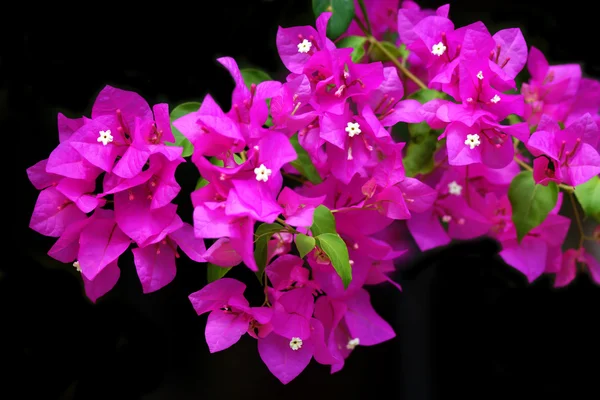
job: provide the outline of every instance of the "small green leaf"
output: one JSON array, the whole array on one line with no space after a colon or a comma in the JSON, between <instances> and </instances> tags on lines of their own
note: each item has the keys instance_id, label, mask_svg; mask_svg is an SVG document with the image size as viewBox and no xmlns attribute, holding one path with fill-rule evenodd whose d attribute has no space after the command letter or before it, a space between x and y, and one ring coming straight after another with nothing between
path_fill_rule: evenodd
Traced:
<instances>
[{"instance_id":1,"label":"small green leaf","mask_svg":"<svg viewBox=\"0 0 600 400\"><path fill-rule=\"evenodd\" d=\"M209 183L205 178L201 177L200 177L197 182L196 187L195 185L195 190L197 190L209 184Z\"/></svg>"},{"instance_id":2,"label":"small green leaf","mask_svg":"<svg viewBox=\"0 0 600 400\"><path fill-rule=\"evenodd\" d=\"M575 195L586 215L591 217L600 223L600 177L596 176L582 184L575 187Z\"/></svg>"},{"instance_id":3,"label":"small green leaf","mask_svg":"<svg viewBox=\"0 0 600 400\"><path fill-rule=\"evenodd\" d=\"M331 40L335 40L346 31L355 15L354 0L312 0L312 7L316 18L323 12L332 12L332 15L328 23L327 31L327 35Z\"/></svg>"},{"instance_id":4,"label":"small green leaf","mask_svg":"<svg viewBox=\"0 0 600 400\"><path fill-rule=\"evenodd\" d=\"M427 89L421 89L408 96L408 99L414 99L418 101L423 104L437 98L442 99L447 98L446 94L435 90Z\"/></svg>"},{"instance_id":5,"label":"small green leaf","mask_svg":"<svg viewBox=\"0 0 600 400\"><path fill-rule=\"evenodd\" d=\"M403 43L398 47L398 51L400 55L400 57L404 60L405 60L409 57L410 53L411 52L407 49L405 44Z\"/></svg>"},{"instance_id":6,"label":"small green leaf","mask_svg":"<svg viewBox=\"0 0 600 400\"><path fill-rule=\"evenodd\" d=\"M511 125L517 124L521 122L522 122L521 118L514 114L511 114L507 116L508 123Z\"/></svg>"},{"instance_id":7,"label":"small green leaf","mask_svg":"<svg viewBox=\"0 0 600 400\"><path fill-rule=\"evenodd\" d=\"M303 258L311 251L315 248L316 242L314 238L310 236L304 234L298 233L300 234L296 234L295 241L296 246L298 249L300 257Z\"/></svg>"},{"instance_id":8,"label":"small green leaf","mask_svg":"<svg viewBox=\"0 0 600 400\"><path fill-rule=\"evenodd\" d=\"M336 226L335 219L331 211L324 205L320 205L315 209L313 219L313 223L310 229L314 236L317 236L326 233L336 233Z\"/></svg>"},{"instance_id":9,"label":"small green leaf","mask_svg":"<svg viewBox=\"0 0 600 400\"><path fill-rule=\"evenodd\" d=\"M316 237L317 244L322 251L327 255L336 271L341 278L345 288L347 288L352 279L352 269L349 260L349 254L346 244L337 233L324 233Z\"/></svg>"},{"instance_id":10,"label":"small green leaf","mask_svg":"<svg viewBox=\"0 0 600 400\"><path fill-rule=\"evenodd\" d=\"M438 141L436 137L432 135L422 135L410 140L407 145L405 154L403 160L406 176L413 177L419 174L426 174L432 171L434 167L434 154L437 148Z\"/></svg>"},{"instance_id":11,"label":"small green leaf","mask_svg":"<svg viewBox=\"0 0 600 400\"><path fill-rule=\"evenodd\" d=\"M520 242L524 236L534 228L540 225L546 218L551 210L555 207L558 197L558 187L553 181L546 186L535 184L532 171L523 171L514 177L510 185L508 194L512 208L512 220L516 228L518 241Z\"/></svg>"},{"instance_id":12,"label":"small green leaf","mask_svg":"<svg viewBox=\"0 0 600 400\"><path fill-rule=\"evenodd\" d=\"M238 165L243 163L244 162L240 155L239 155L236 153L234 153L233 156L235 161Z\"/></svg>"},{"instance_id":13,"label":"small green leaf","mask_svg":"<svg viewBox=\"0 0 600 400\"><path fill-rule=\"evenodd\" d=\"M240 71L245 84L249 89L253 83L254 84L257 85L262 82L272 80L272 78L265 72L261 70L254 68L243 68Z\"/></svg>"},{"instance_id":14,"label":"small green leaf","mask_svg":"<svg viewBox=\"0 0 600 400\"><path fill-rule=\"evenodd\" d=\"M296 151L298 156L296 160L292 161L291 164L301 175L308 179L311 183L316 184L321 183L322 180L315 167L308 153L299 143L297 134L295 134L290 138L290 142Z\"/></svg>"},{"instance_id":15,"label":"small green leaf","mask_svg":"<svg viewBox=\"0 0 600 400\"><path fill-rule=\"evenodd\" d=\"M210 163L216 166L220 167L224 167L224 161L215 157L211 157L209 160Z\"/></svg>"},{"instance_id":16,"label":"small green leaf","mask_svg":"<svg viewBox=\"0 0 600 400\"><path fill-rule=\"evenodd\" d=\"M173 135L175 138L175 143L172 144L168 142L164 142L168 145L178 146L183 147L182 157L186 157L192 155L194 148L190 141L173 125L174 121L190 113L198 111L202 103L196 102L187 102L179 105L172 110L170 114L171 127Z\"/></svg>"},{"instance_id":17,"label":"small green leaf","mask_svg":"<svg viewBox=\"0 0 600 400\"><path fill-rule=\"evenodd\" d=\"M221 267L211 263L208 263L207 268L207 277L208 283L214 282L215 281L223 277L231 268L232 267Z\"/></svg>"},{"instance_id":18,"label":"small green leaf","mask_svg":"<svg viewBox=\"0 0 600 400\"><path fill-rule=\"evenodd\" d=\"M261 278L266 266L267 258L267 250L268 242L274 234L285 230L281 224L277 223L268 224L263 222L257 229L254 236L255 242L255 249L254 256L258 268L257 277Z\"/></svg>"},{"instance_id":19,"label":"small green leaf","mask_svg":"<svg viewBox=\"0 0 600 400\"><path fill-rule=\"evenodd\" d=\"M366 38L362 36L348 36L341 39L337 44L337 48L352 48L353 52L351 54L351 59L354 63L358 63L362 59L365 54L365 46Z\"/></svg>"}]
</instances>

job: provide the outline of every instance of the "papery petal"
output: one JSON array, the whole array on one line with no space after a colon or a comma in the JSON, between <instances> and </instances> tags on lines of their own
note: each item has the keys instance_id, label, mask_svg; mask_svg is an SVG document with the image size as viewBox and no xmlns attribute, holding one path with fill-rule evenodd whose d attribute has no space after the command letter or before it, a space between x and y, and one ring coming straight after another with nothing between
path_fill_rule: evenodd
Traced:
<instances>
[{"instance_id":1,"label":"papery petal","mask_svg":"<svg viewBox=\"0 0 600 400\"><path fill-rule=\"evenodd\" d=\"M543 273L546 264L547 246L545 242L539 239L525 237L520 244L514 241L503 244L503 249L499 254L507 264L522 272L527 278L530 283L536 279Z\"/></svg>"},{"instance_id":2,"label":"papery petal","mask_svg":"<svg viewBox=\"0 0 600 400\"><path fill-rule=\"evenodd\" d=\"M54 187L48 187L39 193L30 222L29 227L39 233L46 236L57 237L61 236L68 226L79 221L86 219L86 214L80 210L75 204L71 202L61 193Z\"/></svg>"},{"instance_id":3,"label":"papery petal","mask_svg":"<svg viewBox=\"0 0 600 400\"><path fill-rule=\"evenodd\" d=\"M345 316L346 323L351 336L360 340L360 345L368 346L378 344L388 340L394 338L396 335L392 327L377 314L371 305L369 293L365 290L361 289L354 294L351 298L346 299L348 310Z\"/></svg>"},{"instance_id":4,"label":"papery petal","mask_svg":"<svg viewBox=\"0 0 600 400\"><path fill-rule=\"evenodd\" d=\"M217 310L227 305L230 298L243 298L243 294L246 288L246 285L239 281L231 278L222 278L206 285L200 290L189 295L189 298L198 315L200 315L206 312Z\"/></svg>"},{"instance_id":5,"label":"papery petal","mask_svg":"<svg viewBox=\"0 0 600 400\"><path fill-rule=\"evenodd\" d=\"M416 213L412 214L411 218L407 220L407 227L416 243L421 250L424 251L437 247L445 246L451 242L450 238L444 229L439 219L429 212L422 213Z\"/></svg>"},{"instance_id":6,"label":"papery petal","mask_svg":"<svg viewBox=\"0 0 600 400\"><path fill-rule=\"evenodd\" d=\"M314 352L314 344L309 340L304 342L301 349L293 350L290 347L290 339L280 336L275 333L271 333L265 338L258 340L258 350L261 358L271 373L280 380L283 384L287 384L296 377L307 367L311 360Z\"/></svg>"},{"instance_id":7,"label":"papery petal","mask_svg":"<svg viewBox=\"0 0 600 400\"><path fill-rule=\"evenodd\" d=\"M94 303L96 303L97 299L101 297L111 290L116 284L120 276L120 270L117 263L117 259L104 267L100 273L92 280L87 279L84 275L82 275L86 296Z\"/></svg>"},{"instance_id":8,"label":"papery petal","mask_svg":"<svg viewBox=\"0 0 600 400\"><path fill-rule=\"evenodd\" d=\"M82 273L87 279L94 280L99 273L109 264L116 260L129 246L131 242L129 238L117 225L113 219L97 218L85 226L81 232L79 240L79 245L78 260L80 264Z\"/></svg>"},{"instance_id":9,"label":"papery petal","mask_svg":"<svg viewBox=\"0 0 600 400\"><path fill-rule=\"evenodd\" d=\"M58 175L46 172L46 168L48 160L46 159L41 161L40 161L27 169L27 174L30 181L37 190L42 190L50 186L55 186L59 181L62 177Z\"/></svg>"},{"instance_id":10,"label":"papery petal","mask_svg":"<svg viewBox=\"0 0 600 400\"><path fill-rule=\"evenodd\" d=\"M208 347L211 353L217 352L228 348L239 341L242 335L247 332L249 321L249 316L244 313L236 313L224 312L220 310L214 310L209 314L205 330L205 336Z\"/></svg>"},{"instance_id":11,"label":"papery petal","mask_svg":"<svg viewBox=\"0 0 600 400\"><path fill-rule=\"evenodd\" d=\"M203 256L206 262L209 262L222 267L232 267L241 263L242 259L238 252L231 246L229 238L220 238L207 249Z\"/></svg>"},{"instance_id":12,"label":"papery petal","mask_svg":"<svg viewBox=\"0 0 600 400\"><path fill-rule=\"evenodd\" d=\"M194 229L190 224L184 223L183 226L169 235L177 244L189 258L197 262L206 262L203 256L206 250L203 238L195 238Z\"/></svg>"}]
</instances>

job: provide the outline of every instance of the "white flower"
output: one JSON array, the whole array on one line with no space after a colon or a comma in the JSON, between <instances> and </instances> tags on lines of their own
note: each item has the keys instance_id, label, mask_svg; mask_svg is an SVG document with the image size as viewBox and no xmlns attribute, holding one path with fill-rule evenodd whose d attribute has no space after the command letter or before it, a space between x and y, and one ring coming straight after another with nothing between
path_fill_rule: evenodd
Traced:
<instances>
[{"instance_id":1,"label":"white flower","mask_svg":"<svg viewBox=\"0 0 600 400\"><path fill-rule=\"evenodd\" d=\"M312 42L306 39L305 38L302 42L297 45L299 54L300 53L308 53L310 50L312 46Z\"/></svg>"},{"instance_id":2,"label":"white flower","mask_svg":"<svg viewBox=\"0 0 600 400\"><path fill-rule=\"evenodd\" d=\"M460 196L461 194L462 188L463 187L456 182L457 181L453 181L448 184L448 189L449 193L453 195Z\"/></svg>"},{"instance_id":3,"label":"white flower","mask_svg":"<svg viewBox=\"0 0 600 400\"><path fill-rule=\"evenodd\" d=\"M443 43L444 42L440 42L438 43L433 45L432 48L432 54L433 54L439 57L440 56L442 56L445 52L447 48L446 47Z\"/></svg>"},{"instance_id":4,"label":"white flower","mask_svg":"<svg viewBox=\"0 0 600 400\"><path fill-rule=\"evenodd\" d=\"M262 163L259 167L254 169L254 173L256 174L256 180L259 181L267 182L269 177L272 173L273 172L269 169L263 164Z\"/></svg>"},{"instance_id":5,"label":"white flower","mask_svg":"<svg viewBox=\"0 0 600 400\"><path fill-rule=\"evenodd\" d=\"M449 223L452 219L453 218L449 215L446 215L442 216L442 221L446 223Z\"/></svg>"},{"instance_id":6,"label":"white flower","mask_svg":"<svg viewBox=\"0 0 600 400\"><path fill-rule=\"evenodd\" d=\"M290 342L289 345L292 350L296 351L302 348L303 342L299 337L293 337Z\"/></svg>"},{"instance_id":7,"label":"white flower","mask_svg":"<svg viewBox=\"0 0 600 400\"><path fill-rule=\"evenodd\" d=\"M361 131L359 123L355 122L348 122L346 127L345 130L348 134L349 138L360 134L363 131Z\"/></svg>"},{"instance_id":8,"label":"white flower","mask_svg":"<svg viewBox=\"0 0 600 400\"><path fill-rule=\"evenodd\" d=\"M75 261L73 264L73 268L74 266L78 272L81 272L81 269L79 261Z\"/></svg>"},{"instance_id":9,"label":"white flower","mask_svg":"<svg viewBox=\"0 0 600 400\"><path fill-rule=\"evenodd\" d=\"M102 143L105 146L109 143L113 142L113 137L110 130L105 130L107 131L101 131L99 132L99 136L97 139L97 141Z\"/></svg>"},{"instance_id":10,"label":"white flower","mask_svg":"<svg viewBox=\"0 0 600 400\"><path fill-rule=\"evenodd\" d=\"M360 342L359 338L356 338L349 340L346 346L346 347L348 350L352 350L357 346L361 343Z\"/></svg>"},{"instance_id":11,"label":"white flower","mask_svg":"<svg viewBox=\"0 0 600 400\"><path fill-rule=\"evenodd\" d=\"M479 80L483 80L484 78L482 71L480 71L477 73L477 77Z\"/></svg>"},{"instance_id":12,"label":"white flower","mask_svg":"<svg viewBox=\"0 0 600 400\"><path fill-rule=\"evenodd\" d=\"M469 134L468 133L467 138L464 143L472 149L473 149L481 144L479 135L477 134Z\"/></svg>"},{"instance_id":13,"label":"white flower","mask_svg":"<svg viewBox=\"0 0 600 400\"><path fill-rule=\"evenodd\" d=\"M494 104L499 102L501 99L498 95L497 93L491 100L490 98L490 102L494 103Z\"/></svg>"}]
</instances>

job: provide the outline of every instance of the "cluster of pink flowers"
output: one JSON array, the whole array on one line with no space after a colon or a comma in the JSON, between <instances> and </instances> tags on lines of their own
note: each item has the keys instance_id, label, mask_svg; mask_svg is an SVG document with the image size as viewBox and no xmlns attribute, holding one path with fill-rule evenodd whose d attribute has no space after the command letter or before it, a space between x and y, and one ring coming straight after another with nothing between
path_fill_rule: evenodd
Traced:
<instances>
[{"instance_id":1,"label":"cluster of pink flowers","mask_svg":"<svg viewBox=\"0 0 600 400\"><path fill-rule=\"evenodd\" d=\"M203 240L195 238L192 226L183 222L176 212L178 207L171 202L181 190L174 177L177 166L184 161L181 147L167 146L164 141L174 142L167 104L157 104L152 108L138 94L107 86L99 94L93 106L91 118L70 119L61 114L58 115L59 144L46 160L42 160L27 170L29 179L40 191L30 223L31 228L44 235L59 238L47 254L61 262L72 263L82 274L86 294L93 301L110 290L119 278L118 257L127 250L132 242L138 246L133 251L136 269L145 293L157 290L170 282L176 276L175 258L179 257L178 246L193 260L202 262L205 249Z\"/></svg>"},{"instance_id":2,"label":"cluster of pink flowers","mask_svg":"<svg viewBox=\"0 0 600 400\"><path fill-rule=\"evenodd\" d=\"M256 339L260 358L283 384L293 380L314 359L338 372L355 347L374 345L395 337L395 331L374 310L364 286L393 281L386 274L394 270L394 262L405 252L396 229L405 225L419 248L424 250L486 235L500 241L502 258L532 281L544 273L555 274L555 286L567 285L575 276L577 262L586 266L593 280L600 284L600 264L583 248L583 232L579 248L562 251L571 220L559 214L564 188L592 218L599 218L599 172L600 83L582 77L578 65L550 66L536 48L529 50L519 29L504 29L492 35L481 21L456 29L448 17L449 5L424 11L412 1L356 2L356 17L341 40L363 36L355 48L342 47L326 35L332 12L322 12L313 26L280 28L275 39L282 62L289 71L285 83L269 80L249 83L231 57L218 58L235 82L230 111L224 111L208 94L197 107L175 117L164 103L150 107L138 94L106 86L95 101L91 118L69 119L59 113L59 145L48 158L28 169L29 179L41 191L29 226L39 233L59 238L47 254L80 270L88 297L94 301L110 290L119 278L118 258L132 243L135 265L145 294L159 289L174 279L179 247L194 261L210 263L223 277L230 268L243 264L256 273L264 287L264 304L251 305L244 296L245 284L229 277L218 278L189 297L198 314L209 313L205 334L210 352L217 352L232 346L246 333ZM183 223L172 201L181 189L173 176L182 158L182 139L193 144L192 160L202 177L192 195L193 226ZM395 43L384 43L404 51L382 62L372 60L373 51L391 34ZM391 129L398 124L409 124L410 141L398 142ZM518 93L515 78L527 64L532 79ZM409 156L420 165L409 174L404 170Z\"/></svg>"}]
</instances>

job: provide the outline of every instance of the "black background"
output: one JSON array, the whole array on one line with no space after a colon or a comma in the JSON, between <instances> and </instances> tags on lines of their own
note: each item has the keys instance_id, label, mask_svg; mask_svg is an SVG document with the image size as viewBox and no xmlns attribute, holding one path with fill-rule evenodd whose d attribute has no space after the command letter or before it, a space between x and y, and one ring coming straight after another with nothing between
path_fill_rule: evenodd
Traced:
<instances>
[{"instance_id":1,"label":"black background","mask_svg":"<svg viewBox=\"0 0 600 400\"><path fill-rule=\"evenodd\" d=\"M206 318L196 316L186 296L205 285L205 267L181 257L175 281L154 294L142 295L130 254L121 258L121 278L115 289L94 306L84 297L81 283L72 266L55 263L45 255L53 241L30 230L27 225L38 193L26 179L25 169L47 156L57 143L56 112L72 117L88 114L95 96L105 84L138 91L151 104L164 101L172 105L202 98L208 91L228 110L233 81L214 59L224 55L236 57L241 66L258 66L280 80L286 76L274 46L277 26L314 24L309 0L274 1L202 2L187 6L171 2L134 8L124 5L92 4L89 11L55 5L24 18L6 13L16 19L2 47L0 107L5 160L9 162L3 195L7 242L0 278L2 357L1 399L99 399L330 398L361 399L365 398L446 399L455 396L484 398L562 396L574 400L597 396L600 291L583 274L567 289L554 290L550 279L543 278L528 286L524 277L498 260L496 243L489 241L463 243L404 262L395 278L405 287L401 294L386 284L370 290L375 308L396 329L397 339L374 347L358 347L341 372L330 376L328 368L314 363L287 387L280 384L260 361L254 340L246 336L231 349L210 355L203 337ZM505 1L455 1L450 14L458 27L482 19L492 32L503 27L521 26L528 43L543 50L552 63L582 62L585 73L598 79L596 15L585 2L540 3ZM182 217L190 222L191 206L189 195L199 174L190 162L177 169L183 192L177 199ZM251 296L259 290L249 271L240 267L231 272L248 283ZM419 4L433 8L444 3L427 1Z\"/></svg>"}]
</instances>

